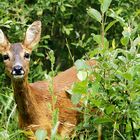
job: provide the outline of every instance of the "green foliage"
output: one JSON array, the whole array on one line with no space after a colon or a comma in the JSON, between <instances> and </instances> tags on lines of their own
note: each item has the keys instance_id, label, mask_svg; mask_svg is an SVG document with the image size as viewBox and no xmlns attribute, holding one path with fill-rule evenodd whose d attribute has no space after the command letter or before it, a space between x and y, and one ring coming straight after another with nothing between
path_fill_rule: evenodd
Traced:
<instances>
[{"instance_id":1,"label":"green foliage","mask_svg":"<svg viewBox=\"0 0 140 140\"><path fill-rule=\"evenodd\" d=\"M84 122L82 122L77 130L77 139L97 139L98 127L101 126L103 127L102 132L102 137L105 139L133 139L139 139L140 135L139 131L140 127L139 121L140 117L139 104L140 99L139 84L139 78L140 74L139 71L140 67L139 44L139 37L135 38L134 31L135 33L135 28L132 29L127 23L117 16L111 16L116 19L111 23L107 27L106 32L114 24L119 20L123 27L122 35L121 44L126 48L117 48L113 40L112 47L109 48L108 41L105 37L106 33L104 30L104 15L106 15L106 8L102 8L102 3L101 5L102 16L101 23L101 35L97 35L93 34L94 41L100 46L92 51L90 51L88 55L93 57L97 64L91 68L87 69L81 73L81 62L83 65L83 61L78 60L78 62L76 62L76 66L79 71L77 75L80 81L74 84L71 91L73 103L79 103L81 98L83 105ZM88 12L89 15L94 18L99 19L99 12L94 10L90 8ZM86 79L85 73L89 74ZM85 135L81 138L81 133ZM82 67L86 67L86 65ZM92 134L96 134L96 136Z\"/></svg>"},{"instance_id":2,"label":"green foliage","mask_svg":"<svg viewBox=\"0 0 140 140\"><path fill-rule=\"evenodd\" d=\"M87 11L88 15L94 19L99 22L101 22L102 18L100 13L95 9L91 8L87 9Z\"/></svg>"},{"instance_id":3,"label":"green foliage","mask_svg":"<svg viewBox=\"0 0 140 140\"><path fill-rule=\"evenodd\" d=\"M101 9L102 13L105 13L108 9L110 5L112 0L102 0L101 3Z\"/></svg>"},{"instance_id":4,"label":"green foliage","mask_svg":"<svg viewBox=\"0 0 140 140\"><path fill-rule=\"evenodd\" d=\"M81 129L83 129L85 123L88 125L85 128L85 132L91 132L96 130L96 124L102 124L103 129L102 133L104 138L113 139L117 139L120 137L124 139L133 139L140 136L139 134L140 124L139 125L140 113L139 109L140 95L139 87L140 83L139 81L140 73L139 74L140 66L140 57L136 49L133 53L131 47L129 50L106 48L102 48L99 55L94 58L97 62L97 65L90 69L91 76L93 76L96 78L92 81L90 77L84 80L84 83L88 83L83 87L83 81L74 84L72 91L74 95L81 94L82 99L83 103L87 103L88 103L88 111L86 115L89 117L88 124L84 122ZM97 108L102 115L100 117L96 113L98 112L91 112L91 108ZM90 138L95 139L90 134L89 137ZM85 108L87 111L87 105L85 104ZM96 54L97 50L94 50L95 54ZM78 101L74 101L74 103L79 101L79 98ZM78 90L80 86L80 91ZM93 127L91 130L91 125Z\"/></svg>"},{"instance_id":5,"label":"green foliage","mask_svg":"<svg viewBox=\"0 0 140 140\"><path fill-rule=\"evenodd\" d=\"M75 0L31 0L1 0L0 5L0 27L5 33L11 42L19 42L23 40L27 26L35 20L41 20L42 24L42 35L40 43L33 51L30 70L29 79L30 82L45 79L49 77L46 73L49 73L50 76L54 76L57 72L65 69L71 66L75 60L81 58L85 54L84 58L89 58L94 57L98 64L92 68L87 66L83 60L79 60L75 62L78 72L79 83L75 83L70 91L72 95L72 101L76 104L80 102L80 98L83 103L82 109L78 109L83 113L83 122L76 129L77 139L97 139L97 135L98 125L102 124L103 128L103 139L139 139L140 135L139 131L140 121L139 103L140 99L139 94L139 77L140 79L139 71L140 69L139 62L140 26L140 22L139 17L140 13L139 6L139 0L101 0L97 1ZM15 112L15 104L13 98L13 90L11 90L10 81L4 74L4 68L1 56L0 58L0 140L13 140L18 139L23 140L25 139L23 135L25 132L18 130L17 119L17 115ZM58 125L58 115L59 111L51 106L49 107L54 111L53 120L52 139L55 139ZM43 139L45 132L38 130L36 133L38 139ZM50 92L53 97L53 90L50 84ZM56 102L56 96L53 99L53 106ZM90 76L96 79L91 80ZM96 108L98 110L90 112Z\"/></svg>"}]
</instances>

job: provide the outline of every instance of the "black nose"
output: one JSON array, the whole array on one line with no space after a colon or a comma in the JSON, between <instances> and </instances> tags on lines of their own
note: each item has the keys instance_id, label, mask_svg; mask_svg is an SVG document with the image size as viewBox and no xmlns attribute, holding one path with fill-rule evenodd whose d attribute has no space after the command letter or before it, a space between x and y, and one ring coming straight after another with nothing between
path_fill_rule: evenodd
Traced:
<instances>
[{"instance_id":1,"label":"black nose","mask_svg":"<svg viewBox=\"0 0 140 140\"><path fill-rule=\"evenodd\" d=\"M22 75L23 74L23 70L22 66L18 65L17 65L13 67L13 69L12 73L15 75Z\"/></svg>"}]
</instances>

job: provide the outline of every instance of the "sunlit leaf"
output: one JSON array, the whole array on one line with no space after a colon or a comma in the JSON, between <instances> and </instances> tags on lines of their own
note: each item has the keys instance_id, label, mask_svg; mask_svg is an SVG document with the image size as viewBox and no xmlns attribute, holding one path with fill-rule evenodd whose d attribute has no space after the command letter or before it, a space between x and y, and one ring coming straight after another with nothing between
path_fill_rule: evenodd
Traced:
<instances>
[{"instance_id":1,"label":"sunlit leaf","mask_svg":"<svg viewBox=\"0 0 140 140\"><path fill-rule=\"evenodd\" d=\"M80 81L82 81L86 80L87 76L87 72L85 71L78 71L77 76Z\"/></svg>"},{"instance_id":2,"label":"sunlit leaf","mask_svg":"<svg viewBox=\"0 0 140 140\"><path fill-rule=\"evenodd\" d=\"M132 43L133 48L134 47L138 45L139 43L140 45L140 37L137 37Z\"/></svg>"},{"instance_id":3,"label":"sunlit leaf","mask_svg":"<svg viewBox=\"0 0 140 140\"><path fill-rule=\"evenodd\" d=\"M55 139L57 132L60 122L57 122L53 128L51 132L51 140L55 140Z\"/></svg>"},{"instance_id":4,"label":"sunlit leaf","mask_svg":"<svg viewBox=\"0 0 140 140\"><path fill-rule=\"evenodd\" d=\"M91 8L88 8L87 11L88 15L92 18L99 22L101 22L101 18L102 20L100 12L95 9Z\"/></svg>"},{"instance_id":5,"label":"sunlit leaf","mask_svg":"<svg viewBox=\"0 0 140 140\"><path fill-rule=\"evenodd\" d=\"M126 80L132 80L132 74L127 72L122 75Z\"/></svg>"},{"instance_id":6,"label":"sunlit leaf","mask_svg":"<svg viewBox=\"0 0 140 140\"><path fill-rule=\"evenodd\" d=\"M117 22L119 21L115 20L113 21L111 21L107 26L105 29L105 33L106 32Z\"/></svg>"},{"instance_id":7,"label":"sunlit leaf","mask_svg":"<svg viewBox=\"0 0 140 140\"><path fill-rule=\"evenodd\" d=\"M107 123L112 122L112 120L108 118L104 117L105 118L98 118L94 120L94 123L99 124Z\"/></svg>"},{"instance_id":8,"label":"sunlit leaf","mask_svg":"<svg viewBox=\"0 0 140 140\"><path fill-rule=\"evenodd\" d=\"M127 37L122 37L121 40L122 45L126 46L128 44L129 40L129 38Z\"/></svg>"},{"instance_id":9,"label":"sunlit leaf","mask_svg":"<svg viewBox=\"0 0 140 140\"><path fill-rule=\"evenodd\" d=\"M73 104L78 104L81 98L81 94L78 94L74 93L73 95L72 93L71 100Z\"/></svg>"},{"instance_id":10,"label":"sunlit leaf","mask_svg":"<svg viewBox=\"0 0 140 140\"><path fill-rule=\"evenodd\" d=\"M79 82L75 83L72 89L72 92L78 94L86 94L87 92L87 81L81 81L83 82Z\"/></svg>"},{"instance_id":11,"label":"sunlit leaf","mask_svg":"<svg viewBox=\"0 0 140 140\"><path fill-rule=\"evenodd\" d=\"M107 11L112 1L113 0L103 0L101 3L101 11L104 13Z\"/></svg>"},{"instance_id":12,"label":"sunlit leaf","mask_svg":"<svg viewBox=\"0 0 140 140\"><path fill-rule=\"evenodd\" d=\"M132 31L131 27L127 26L125 27L124 28L124 29L122 33L125 38L130 38Z\"/></svg>"},{"instance_id":13,"label":"sunlit leaf","mask_svg":"<svg viewBox=\"0 0 140 140\"><path fill-rule=\"evenodd\" d=\"M59 113L59 109L58 108L54 110L53 113L53 126L57 124L58 120Z\"/></svg>"},{"instance_id":14,"label":"sunlit leaf","mask_svg":"<svg viewBox=\"0 0 140 140\"><path fill-rule=\"evenodd\" d=\"M88 67L84 60L81 59L80 61L80 59L78 60L74 63L78 71L79 70L84 70L88 68Z\"/></svg>"},{"instance_id":15,"label":"sunlit leaf","mask_svg":"<svg viewBox=\"0 0 140 140\"><path fill-rule=\"evenodd\" d=\"M91 34L93 35L93 38L99 46L103 46L101 45L104 43L104 46L107 47L109 46L109 43L107 39L105 38L104 37L104 42L103 43L102 41L102 36L100 35Z\"/></svg>"},{"instance_id":16,"label":"sunlit leaf","mask_svg":"<svg viewBox=\"0 0 140 140\"><path fill-rule=\"evenodd\" d=\"M111 114L114 110L115 106L114 105L110 105L106 107L106 112L107 114Z\"/></svg>"}]
</instances>

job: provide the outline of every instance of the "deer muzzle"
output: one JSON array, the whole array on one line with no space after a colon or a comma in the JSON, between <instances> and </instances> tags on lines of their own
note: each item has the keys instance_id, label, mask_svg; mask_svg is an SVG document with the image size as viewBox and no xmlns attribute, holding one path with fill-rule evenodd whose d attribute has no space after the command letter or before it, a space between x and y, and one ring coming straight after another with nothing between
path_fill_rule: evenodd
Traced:
<instances>
[{"instance_id":1,"label":"deer muzzle","mask_svg":"<svg viewBox=\"0 0 140 140\"><path fill-rule=\"evenodd\" d=\"M14 66L12 69L12 73L11 73L15 79L19 79L23 78L25 73L22 66L18 65Z\"/></svg>"}]
</instances>

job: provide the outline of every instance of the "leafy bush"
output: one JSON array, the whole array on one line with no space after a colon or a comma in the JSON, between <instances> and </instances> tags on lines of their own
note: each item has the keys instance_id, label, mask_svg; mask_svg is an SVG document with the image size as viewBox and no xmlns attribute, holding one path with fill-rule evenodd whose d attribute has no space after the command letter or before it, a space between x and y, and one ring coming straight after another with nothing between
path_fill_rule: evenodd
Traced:
<instances>
[{"instance_id":1,"label":"leafy bush","mask_svg":"<svg viewBox=\"0 0 140 140\"><path fill-rule=\"evenodd\" d=\"M132 52L132 48L129 50L124 51L123 49L113 49L105 48L103 49L97 49L94 51L96 55L98 50L99 54L94 58L97 62L97 65L91 68L84 70L86 64L83 65L83 69L77 73L82 72L81 77L81 82L74 84L72 91L74 93L72 98L74 103L77 103L81 96L84 104L84 121L81 128L83 130L85 127L84 134L87 133L88 138L95 139L94 131L96 130L97 124L101 124L103 128L102 127L103 138L108 139L114 139L118 138L125 139L135 139L140 137L139 131L140 127L139 121L140 117L139 105L140 99L140 93L139 89L140 81L139 83L140 73L139 74L140 66L140 57L136 50ZM91 78L85 77L84 72L85 72L91 75L88 75L94 77L94 80L91 80ZM77 63L84 63L76 60L76 65L82 65ZM96 111L91 112L92 108L96 108Z\"/></svg>"},{"instance_id":2,"label":"leafy bush","mask_svg":"<svg viewBox=\"0 0 140 140\"><path fill-rule=\"evenodd\" d=\"M96 139L100 137L98 133L101 133L103 139L139 139L140 135L139 131L140 129L140 125L139 121L140 117L139 105L140 99L139 83L140 72L139 74L140 66L140 60L139 49L140 37L136 37L135 32L136 34L135 28L133 29L120 17L116 16L114 12L111 9L111 13L108 14L107 9L109 5L108 1L104 0L101 4L101 13L95 9L91 8L88 9L88 13L90 17L98 21L101 25L101 35L97 35L93 34L93 38L98 45L98 48L94 49L93 51L89 52L89 56L92 56L96 62L96 66L90 67L82 60L78 60L75 64L78 70L78 75L80 82L75 83L71 91L72 95L72 99L73 103L78 103L81 99L83 103L83 109L82 111L84 116L83 121L79 126L77 130L76 139ZM116 21L108 24L104 30L104 16L110 16L114 18L120 22L124 28L122 35L121 42L117 42L124 46L123 48L117 47L113 39L112 43L112 47L109 47L109 43L106 37L105 39L106 32ZM100 129L102 125L102 130Z\"/></svg>"}]
</instances>

